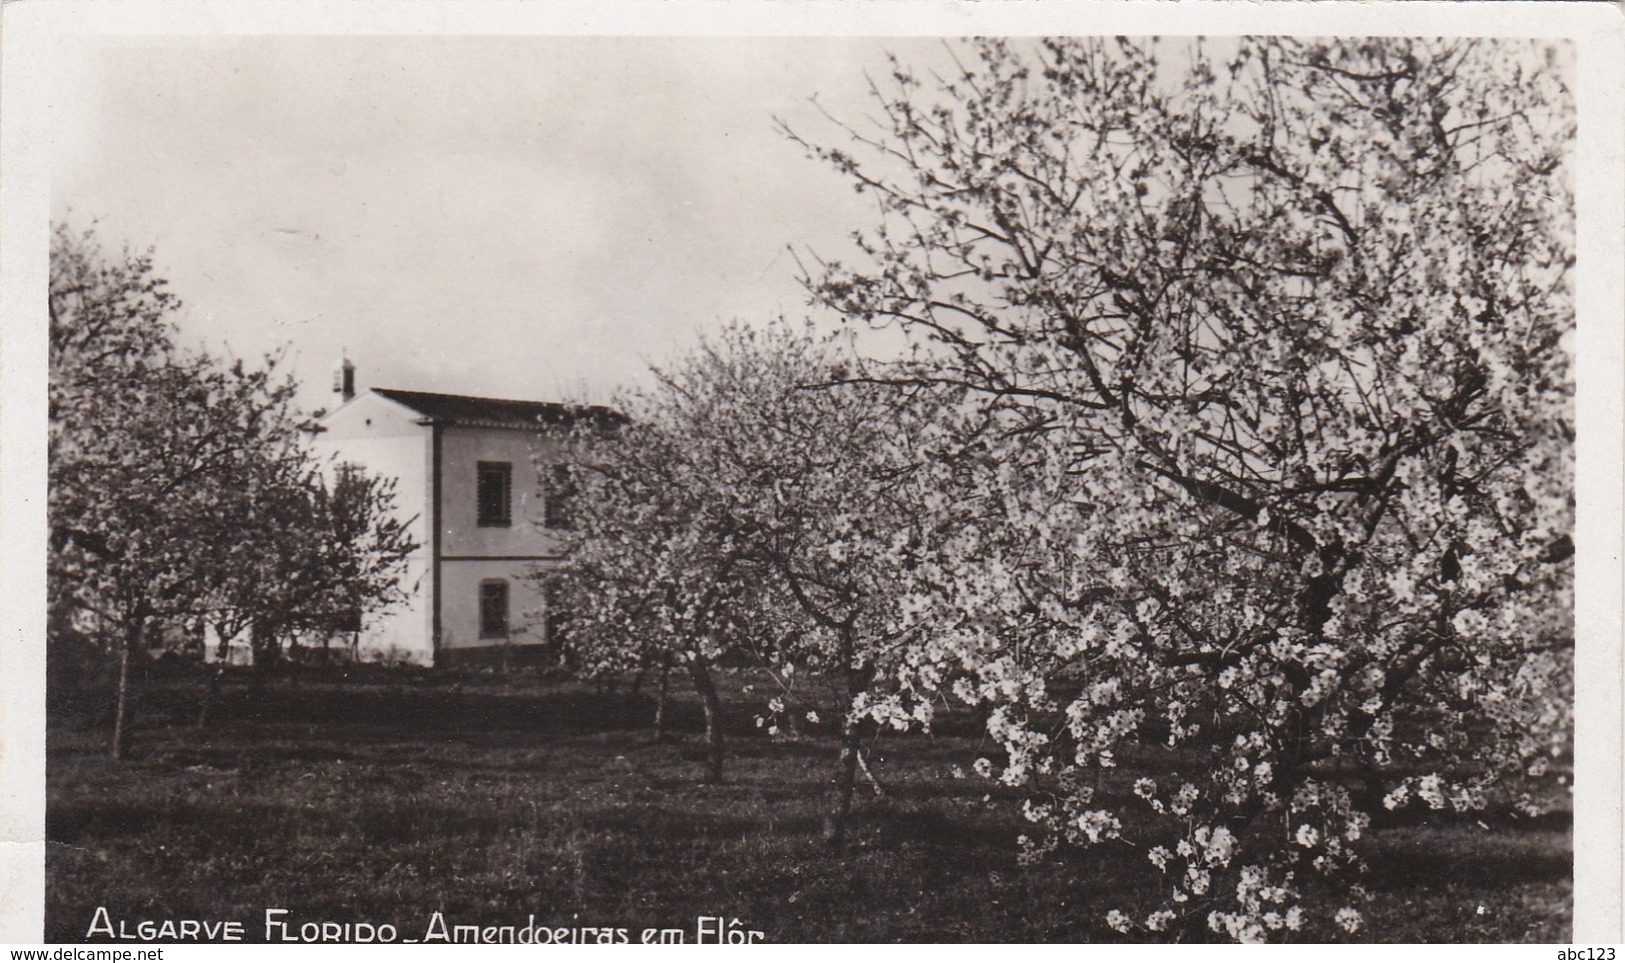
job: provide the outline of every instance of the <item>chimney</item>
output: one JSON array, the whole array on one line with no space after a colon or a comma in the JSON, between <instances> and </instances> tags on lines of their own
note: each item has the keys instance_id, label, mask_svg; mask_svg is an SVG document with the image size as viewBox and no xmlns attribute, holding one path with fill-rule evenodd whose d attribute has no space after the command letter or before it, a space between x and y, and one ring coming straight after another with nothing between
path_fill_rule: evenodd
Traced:
<instances>
[{"instance_id":1,"label":"chimney","mask_svg":"<svg viewBox=\"0 0 1625 963\"><path fill-rule=\"evenodd\" d=\"M341 364L334 369L333 392L341 396L340 404L345 403L353 399L355 392L355 367L347 358L341 355Z\"/></svg>"}]
</instances>

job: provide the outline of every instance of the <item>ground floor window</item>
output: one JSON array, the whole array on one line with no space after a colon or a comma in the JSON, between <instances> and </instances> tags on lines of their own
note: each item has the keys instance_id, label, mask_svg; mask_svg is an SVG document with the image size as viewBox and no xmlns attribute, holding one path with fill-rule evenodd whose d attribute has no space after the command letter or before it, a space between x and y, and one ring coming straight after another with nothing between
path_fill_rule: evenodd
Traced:
<instances>
[{"instance_id":1,"label":"ground floor window","mask_svg":"<svg viewBox=\"0 0 1625 963\"><path fill-rule=\"evenodd\" d=\"M498 579L483 581L480 586L480 638L507 638L509 634L509 587L507 581Z\"/></svg>"}]
</instances>

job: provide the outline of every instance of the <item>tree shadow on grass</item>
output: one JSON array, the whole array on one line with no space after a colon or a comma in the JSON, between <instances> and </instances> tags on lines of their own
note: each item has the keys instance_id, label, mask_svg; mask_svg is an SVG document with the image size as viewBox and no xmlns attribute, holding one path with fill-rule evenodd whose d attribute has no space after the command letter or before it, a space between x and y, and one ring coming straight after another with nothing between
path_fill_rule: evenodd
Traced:
<instances>
[{"instance_id":1,"label":"tree shadow on grass","mask_svg":"<svg viewBox=\"0 0 1625 963\"><path fill-rule=\"evenodd\" d=\"M1446 879L1484 890L1503 890L1527 884L1573 880L1573 857L1569 834L1561 831L1544 830L1513 834L1505 831L1485 831L1473 826L1392 830L1377 835L1369 852L1367 886L1378 891L1429 888Z\"/></svg>"}]
</instances>

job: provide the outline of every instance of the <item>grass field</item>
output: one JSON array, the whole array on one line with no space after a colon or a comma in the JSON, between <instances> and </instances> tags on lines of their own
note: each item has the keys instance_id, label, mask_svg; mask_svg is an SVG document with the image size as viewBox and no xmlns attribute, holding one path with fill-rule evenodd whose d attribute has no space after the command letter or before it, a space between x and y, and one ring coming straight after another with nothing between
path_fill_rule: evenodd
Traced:
<instances>
[{"instance_id":1,"label":"grass field","mask_svg":"<svg viewBox=\"0 0 1625 963\"><path fill-rule=\"evenodd\" d=\"M635 942L644 927L694 928L697 916L734 917L774 941L1111 941L1105 910L1147 904L1151 882L1127 851L1100 848L1034 867L1018 866L1014 841L1024 826L1011 798L975 776L956 776L986 751L969 719L941 725L937 734L890 737L874 753L884 798L860 792L852 845L834 854L818 838L824 788L833 763L833 738L771 740L752 723L757 710L734 678L724 679L730 737L727 779L703 785L698 706L677 701L673 742L656 744L648 727L649 703L533 676L464 674L277 681L257 695L229 684L208 728L194 726L199 684L180 679L146 685L132 760L108 760L105 711L83 705L54 712L49 734L46 940L82 942L99 906L115 920L243 920L249 940L261 938L266 907L287 908L287 920L392 923L406 939L422 936L438 911L447 925L524 926L531 915L551 925L626 927ZM1571 829L1567 818L1393 826L1375 833L1365 939L1408 941L1568 941L1571 916Z\"/></svg>"}]
</instances>

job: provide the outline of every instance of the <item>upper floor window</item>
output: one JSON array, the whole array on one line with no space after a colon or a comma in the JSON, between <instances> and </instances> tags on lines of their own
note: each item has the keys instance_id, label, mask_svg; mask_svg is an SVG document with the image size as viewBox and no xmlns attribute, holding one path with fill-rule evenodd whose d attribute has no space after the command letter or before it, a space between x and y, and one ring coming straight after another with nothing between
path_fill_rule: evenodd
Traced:
<instances>
[{"instance_id":1,"label":"upper floor window","mask_svg":"<svg viewBox=\"0 0 1625 963\"><path fill-rule=\"evenodd\" d=\"M480 461L478 465L477 522L480 527L509 527L511 522L512 465L507 462L490 462Z\"/></svg>"},{"instance_id":2,"label":"upper floor window","mask_svg":"<svg viewBox=\"0 0 1625 963\"><path fill-rule=\"evenodd\" d=\"M561 463L550 464L545 480L544 503L544 526L552 528L568 528L570 524L570 502L574 494L573 480L569 465Z\"/></svg>"}]
</instances>

